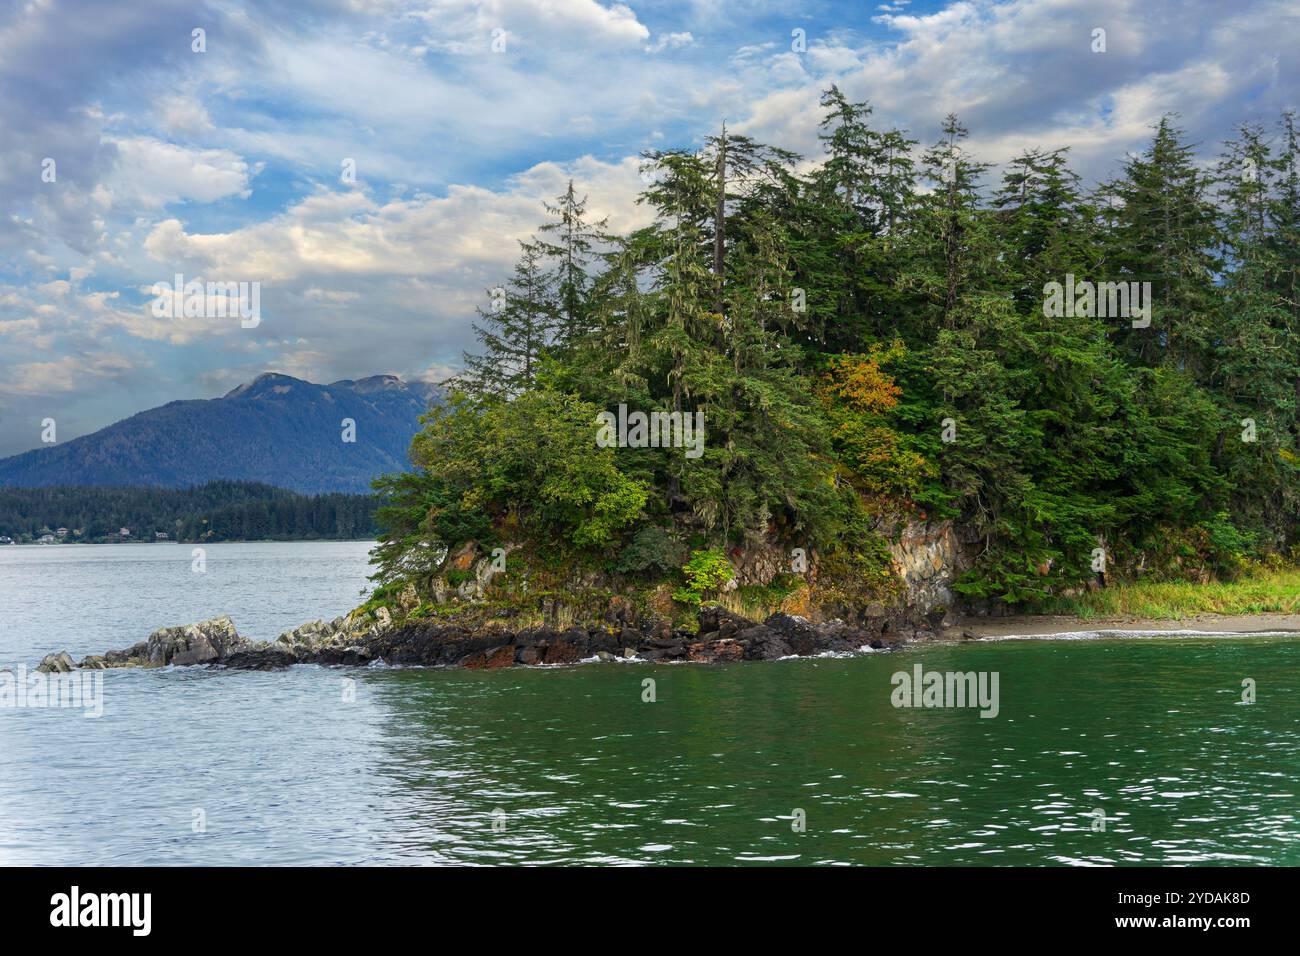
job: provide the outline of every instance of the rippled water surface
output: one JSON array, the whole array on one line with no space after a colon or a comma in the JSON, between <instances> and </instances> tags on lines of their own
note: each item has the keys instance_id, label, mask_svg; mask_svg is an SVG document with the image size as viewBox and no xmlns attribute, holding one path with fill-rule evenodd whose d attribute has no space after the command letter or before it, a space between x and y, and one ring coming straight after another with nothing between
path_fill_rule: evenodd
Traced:
<instances>
[{"instance_id":1,"label":"rippled water surface","mask_svg":"<svg viewBox=\"0 0 1300 956\"><path fill-rule=\"evenodd\" d=\"M0 863L520 863L1077 864L1299 864L1300 642L1278 636L970 643L856 657L715 666L623 664L484 672L300 667L275 674L181 668L104 674L104 716L89 720L76 710L0 709ZM190 574L189 548L154 546L0 548L0 664L32 663L47 651L66 648L78 655L132 643L156 627L229 611L245 634L263 639L312 617L331 616L352 606L365 582L365 544L296 544L212 546L206 578ZM893 708L891 675L919 662L928 670L998 672L1001 713L983 720L976 710ZM1243 678L1257 681L1257 703L1241 704ZM355 702L343 701L348 677L355 678ZM1096 808L1108 818L1104 831L1093 830ZM655 702L645 702L644 680L654 680ZM806 833L791 829L799 810L806 816Z\"/></svg>"}]
</instances>

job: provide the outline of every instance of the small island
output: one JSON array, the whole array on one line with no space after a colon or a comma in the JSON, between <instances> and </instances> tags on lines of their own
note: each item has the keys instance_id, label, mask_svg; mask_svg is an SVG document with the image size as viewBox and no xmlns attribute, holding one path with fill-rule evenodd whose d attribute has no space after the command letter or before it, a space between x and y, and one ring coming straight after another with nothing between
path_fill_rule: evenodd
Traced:
<instances>
[{"instance_id":1,"label":"small island","mask_svg":"<svg viewBox=\"0 0 1300 956\"><path fill-rule=\"evenodd\" d=\"M88 665L208 663L255 667L300 663L559 664L601 655L709 662L840 652L963 635L961 623L1019 613L1176 621L1200 613L1294 612L1300 477L1295 231L1300 223L1300 130L1288 112L1274 141L1245 125L1214 171L1199 167L1172 116L1159 120L1146 151L1126 158L1116 179L1085 190L1063 150L1023 150L987 195L980 184L989 167L965 150L966 129L950 115L937 142L917 157L905 130L873 128L870 108L830 87L822 98L822 161L808 170L793 153L720 129L698 149L647 152L641 202L654 221L626 235L612 235L571 182L479 316L479 344L411 443L411 470L379 478L374 590L366 604L329 625L318 621L254 647L227 621L165 631Z\"/></svg>"}]
</instances>

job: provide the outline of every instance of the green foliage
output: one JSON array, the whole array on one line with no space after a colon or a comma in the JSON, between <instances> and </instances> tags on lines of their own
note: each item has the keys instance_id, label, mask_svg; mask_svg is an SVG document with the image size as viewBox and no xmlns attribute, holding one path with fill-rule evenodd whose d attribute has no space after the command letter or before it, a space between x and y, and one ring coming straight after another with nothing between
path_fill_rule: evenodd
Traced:
<instances>
[{"instance_id":1,"label":"green foliage","mask_svg":"<svg viewBox=\"0 0 1300 956\"><path fill-rule=\"evenodd\" d=\"M904 133L871 127L871 108L832 88L823 96L822 162L800 174L794 154L721 130L699 149L648 153L655 174L639 200L653 212L651 224L625 237L604 236L571 185L524 254L500 321L480 332L484 354L470 358L465 392L431 415L412 446L416 472L383 481L381 580L423 580L463 541L521 541L624 574L664 573L682 563L678 540L694 549L678 599L694 605L718 585L727 549L773 543L817 552L822 586L847 600L874 600L893 586L890 557L879 528L899 517L954 519L975 563L955 587L968 598L1018 605L1045 602L1089 584L1139 578L1232 576L1248 560L1300 544L1300 140L1294 113L1283 116L1277 139L1244 125L1216 169L1198 161L1170 117L1156 125L1149 148L1125 161L1116 179L1086 193L1063 150L1027 149L991 184L956 116L945 119L940 139L916 158ZM595 415L618 408L705 417L706 440L699 456L677 447L598 447ZM1094 309L1063 315L1045 307L1049 284L1077 281L1151 283L1150 324ZM1092 570L1097 548L1107 556L1104 574ZM540 348L529 315L546 325Z\"/></svg>"},{"instance_id":2,"label":"green foliage","mask_svg":"<svg viewBox=\"0 0 1300 956\"><path fill-rule=\"evenodd\" d=\"M667 529L654 525L648 525L638 530L620 553L615 569L622 573L637 573L651 570L668 571L676 568L682 563L684 547Z\"/></svg>"},{"instance_id":3,"label":"green foliage","mask_svg":"<svg viewBox=\"0 0 1300 956\"><path fill-rule=\"evenodd\" d=\"M601 548L611 543L616 533L640 517L648 496L647 485L619 471L613 450L595 446L597 407L570 395L537 389L507 402L471 398L460 392L425 417L425 428L412 442L412 459L419 471L381 480L377 486L392 502L379 512L386 529L377 552L378 580L427 580L439 567L448 548L472 538L483 544L517 536L532 540L557 540L579 548Z\"/></svg>"},{"instance_id":4,"label":"green foliage","mask_svg":"<svg viewBox=\"0 0 1300 956\"><path fill-rule=\"evenodd\" d=\"M734 571L725 553L719 549L693 551L691 557L681 570L686 582L685 586L675 591L672 598L676 601L693 606L699 606L707 595L718 590L734 577Z\"/></svg>"}]
</instances>

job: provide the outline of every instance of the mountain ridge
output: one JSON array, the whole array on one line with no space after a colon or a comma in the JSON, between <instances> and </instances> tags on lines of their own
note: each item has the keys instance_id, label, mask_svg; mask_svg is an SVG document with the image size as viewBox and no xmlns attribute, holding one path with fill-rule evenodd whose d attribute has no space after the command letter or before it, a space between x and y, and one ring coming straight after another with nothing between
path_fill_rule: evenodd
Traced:
<instances>
[{"instance_id":1,"label":"mountain ridge","mask_svg":"<svg viewBox=\"0 0 1300 956\"><path fill-rule=\"evenodd\" d=\"M368 492L371 480L382 473L405 469L410 440L419 429L418 416L442 399L443 389L432 383L380 374L321 385L278 372L267 372L215 399L180 399L135 414L89 434L46 448L38 448L0 460L0 487L43 487L59 485L187 487L221 479L255 481L303 493ZM345 441L343 420L355 421L355 441Z\"/></svg>"}]
</instances>

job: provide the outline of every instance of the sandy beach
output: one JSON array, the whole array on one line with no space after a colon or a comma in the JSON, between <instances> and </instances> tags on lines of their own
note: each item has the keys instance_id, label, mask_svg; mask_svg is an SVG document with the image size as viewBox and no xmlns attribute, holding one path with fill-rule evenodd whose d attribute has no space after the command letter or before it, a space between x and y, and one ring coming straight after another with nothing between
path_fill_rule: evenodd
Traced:
<instances>
[{"instance_id":1,"label":"sandy beach","mask_svg":"<svg viewBox=\"0 0 1300 956\"><path fill-rule=\"evenodd\" d=\"M1019 615L995 618L976 618L965 620L943 632L942 639L951 641L1019 637L1051 638L1064 637L1080 638L1117 636L1129 637L1142 636L1194 636L1198 634L1264 634L1293 633L1300 637L1300 614L1261 613L1236 615L1203 614L1180 619L1087 618L1065 615Z\"/></svg>"}]
</instances>

